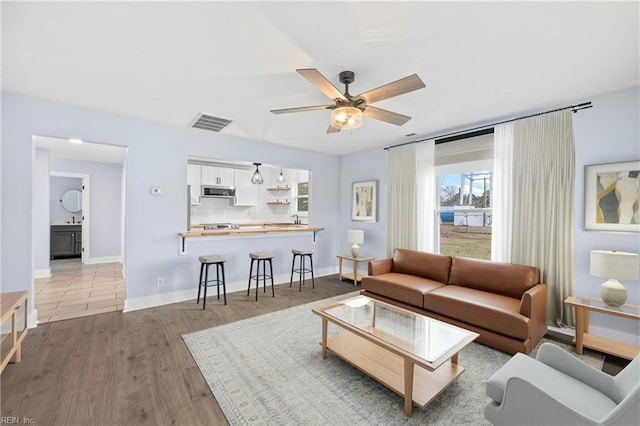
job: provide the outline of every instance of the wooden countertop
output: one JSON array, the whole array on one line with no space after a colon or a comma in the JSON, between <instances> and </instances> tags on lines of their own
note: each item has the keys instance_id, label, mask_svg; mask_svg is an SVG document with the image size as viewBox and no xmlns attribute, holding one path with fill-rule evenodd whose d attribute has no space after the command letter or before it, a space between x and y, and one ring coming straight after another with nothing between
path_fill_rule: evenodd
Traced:
<instances>
[{"instance_id":1,"label":"wooden countertop","mask_svg":"<svg viewBox=\"0 0 640 426\"><path fill-rule=\"evenodd\" d=\"M227 236L232 235L262 234L273 233L309 232L313 232L315 233L324 230L324 228L314 227L307 225L283 225L255 224L253 225L241 225L239 229L228 229L206 230L203 229L202 225L196 225L191 228L197 228L179 234L182 238L193 237L218 236L223 235Z\"/></svg>"}]
</instances>

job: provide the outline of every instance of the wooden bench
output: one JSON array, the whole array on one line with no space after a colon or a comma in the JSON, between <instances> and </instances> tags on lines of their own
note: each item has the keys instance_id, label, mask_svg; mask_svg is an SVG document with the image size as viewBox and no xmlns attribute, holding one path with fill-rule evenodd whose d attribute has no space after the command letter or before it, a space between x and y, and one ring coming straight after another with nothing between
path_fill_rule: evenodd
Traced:
<instances>
[{"instance_id":1,"label":"wooden bench","mask_svg":"<svg viewBox=\"0 0 640 426\"><path fill-rule=\"evenodd\" d=\"M0 306L1 320L0 327L2 327L2 340L9 337L8 333L4 332L5 323L10 317L11 321L11 344L10 348L6 354L2 353L2 358L0 366L0 374L9 362L17 363L21 362L21 344L27 334L28 328L28 291L17 291L19 292L0 293ZM24 304L24 326L18 336L18 314L22 304ZM3 345L3 353L4 351L4 343Z\"/></svg>"}]
</instances>

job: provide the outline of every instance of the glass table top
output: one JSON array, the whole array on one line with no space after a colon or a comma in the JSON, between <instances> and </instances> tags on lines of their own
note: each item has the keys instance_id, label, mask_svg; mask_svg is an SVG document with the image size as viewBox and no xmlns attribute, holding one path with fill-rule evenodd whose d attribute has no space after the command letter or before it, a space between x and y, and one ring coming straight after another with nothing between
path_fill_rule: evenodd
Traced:
<instances>
[{"instance_id":1,"label":"glass table top","mask_svg":"<svg viewBox=\"0 0 640 426\"><path fill-rule=\"evenodd\" d=\"M327 307L320 310L327 316L347 324L367 334L382 340L386 343L401 349L430 363L435 362L445 354L458 346L463 347L477 337L476 333L382 302L363 296L358 296Z\"/></svg>"},{"instance_id":2,"label":"glass table top","mask_svg":"<svg viewBox=\"0 0 640 426\"><path fill-rule=\"evenodd\" d=\"M608 311L613 313L617 312L634 316L640 317L640 306L628 304L616 307L611 306L606 304L602 299L594 297L584 296L577 295L573 297L574 302L578 304L585 305L590 307L597 308Z\"/></svg>"}]
</instances>

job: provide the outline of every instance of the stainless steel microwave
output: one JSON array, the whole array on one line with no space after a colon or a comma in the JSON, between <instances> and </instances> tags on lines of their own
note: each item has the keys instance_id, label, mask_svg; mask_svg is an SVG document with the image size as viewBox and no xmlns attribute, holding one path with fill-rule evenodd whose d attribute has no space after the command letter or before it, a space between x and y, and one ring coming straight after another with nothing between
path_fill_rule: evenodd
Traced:
<instances>
[{"instance_id":1,"label":"stainless steel microwave","mask_svg":"<svg viewBox=\"0 0 640 426\"><path fill-rule=\"evenodd\" d=\"M235 197L236 193L235 187L229 186L207 185L202 185L201 190L201 196L206 197L215 198L213 197L222 198L231 198Z\"/></svg>"}]
</instances>

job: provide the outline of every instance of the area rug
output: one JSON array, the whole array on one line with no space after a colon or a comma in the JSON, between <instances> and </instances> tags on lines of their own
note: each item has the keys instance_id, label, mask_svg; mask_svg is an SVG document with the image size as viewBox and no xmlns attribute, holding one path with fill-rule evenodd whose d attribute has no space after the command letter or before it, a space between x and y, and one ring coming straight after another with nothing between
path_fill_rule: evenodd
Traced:
<instances>
[{"instance_id":1,"label":"area rug","mask_svg":"<svg viewBox=\"0 0 640 426\"><path fill-rule=\"evenodd\" d=\"M486 403L485 383L492 373L510 359L510 355L476 343L472 343L460 352L459 363L467 370L430 405L423 409L415 407L412 417L405 417L403 398L330 353L326 360L321 358L321 318L311 312L312 308L357 295L352 293L184 335L183 338L205 379L231 425L341 425L444 424L448 425L487 424L482 412ZM603 357L588 353L580 357L598 369L602 367ZM573 347L554 342L574 354ZM337 327L330 327L330 332L338 332Z\"/></svg>"}]
</instances>

